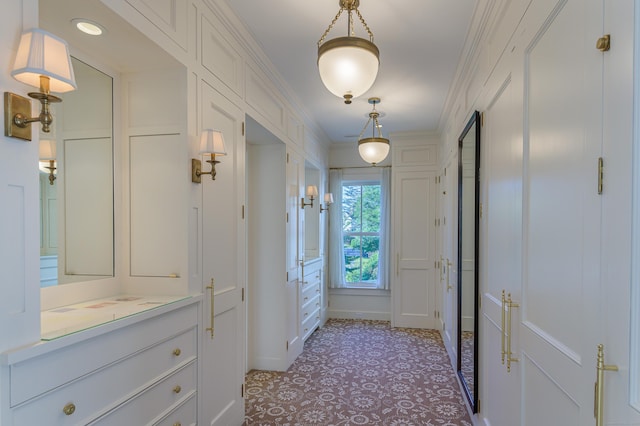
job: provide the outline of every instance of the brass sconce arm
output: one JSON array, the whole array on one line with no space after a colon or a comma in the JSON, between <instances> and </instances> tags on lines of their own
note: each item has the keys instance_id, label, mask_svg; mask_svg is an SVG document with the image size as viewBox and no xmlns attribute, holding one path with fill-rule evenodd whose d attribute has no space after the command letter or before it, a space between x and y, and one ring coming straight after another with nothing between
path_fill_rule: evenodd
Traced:
<instances>
[{"instance_id":1,"label":"brass sconce arm","mask_svg":"<svg viewBox=\"0 0 640 426\"><path fill-rule=\"evenodd\" d=\"M211 164L211 170L208 172L202 172L202 164L200 160L196 159L192 159L192 182L197 183L201 183L201 175L211 175L211 179L215 180L216 176L216 172L215 165L221 162L215 159L215 154L211 154L211 159L205 161Z\"/></svg>"}]
</instances>

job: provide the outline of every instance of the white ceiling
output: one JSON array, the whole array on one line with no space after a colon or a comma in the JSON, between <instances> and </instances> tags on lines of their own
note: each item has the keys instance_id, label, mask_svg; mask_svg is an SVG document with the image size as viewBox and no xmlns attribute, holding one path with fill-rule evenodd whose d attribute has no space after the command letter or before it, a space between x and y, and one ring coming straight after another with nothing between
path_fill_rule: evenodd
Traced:
<instances>
[{"instance_id":1,"label":"white ceiling","mask_svg":"<svg viewBox=\"0 0 640 426\"><path fill-rule=\"evenodd\" d=\"M381 97L381 103L377 106L384 135L400 132L437 131L445 102L460 58L477 0L361 0L359 10L374 35L374 41L380 51L380 70L376 81L369 91L348 105L324 88L317 70L317 43L339 10L339 0L271 0L267 1L245 0L226 0L271 60L284 79L298 96L309 114L334 143L355 142L367 120L371 108L368 97ZM344 12L326 40L347 35L347 16ZM354 15L356 36L368 38L357 17Z\"/></svg>"},{"instance_id":2,"label":"white ceiling","mask_svg":"<svg viewBox=\"0 0 640 426\"><path fill-rule=\"evenodd\" d=\"M374 35L374 41L380 51L380 70L376 81L369 91L348 105L324 88L317 70L317 42L339 11L339 0L214 0L227 3L245 25L300 101L308 117L312 117L329 139L328 143L355 142L367 121L371 106L366 99L376 96L382 99L377 107L384 136L400 132L437 131L448 92L453 80L478 0L360 0L359 10ZM85 52L99 52L101 59L121 72L137 71L176 64L172 59L144 36L121 20L98 0L40 0L41 26L68 40L70 44ZM74 17L88 18L105 24L108 29L106 36L97 39L81 34L73 28L70 21ZM347 32L347 16L344 12L326 39L345 36ZM367 39L366 33L354 14L356 35ZM135 50L120 49L115 46L136 46ZM141 49L154 54L139 55Z\"/></svg>"}]
</instances>

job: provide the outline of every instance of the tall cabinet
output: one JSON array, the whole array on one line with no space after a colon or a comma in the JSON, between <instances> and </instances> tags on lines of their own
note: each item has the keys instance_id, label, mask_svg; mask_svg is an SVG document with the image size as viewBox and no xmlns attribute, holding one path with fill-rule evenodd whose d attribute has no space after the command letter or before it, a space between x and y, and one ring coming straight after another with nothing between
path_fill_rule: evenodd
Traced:
<instances>
[{"instance_id":1,"label":"tall cabinet","mask_svg":"<svg viewBox=\"0 0 640 426\"><path fill-rule=\"evenodd\" d=\"M451 143L464 125L464 111L482 110L481 203L479 260L481 302L479 368L477 423L501 426L544 424L638 424L640 413L628 369L637 368L638 351L629 344L629 330L637 329L628 315L639 307L630 301L631 275L631 209L628 202L631 192L632 109L634 20L637 28L637 6L630 2L527 0L504 3L477 24L486 26L483 37L467 55L465 63L477 63L473 73L464 74L456 84L444 140ZM610 34L611 48L596 49L596 42ZM598 361L618 367L604 371L599 380ZM603 347L602 359L598 357L600 343ZM602 400L596 397L604 389Z\"/></svg>"},{"instance_id":2,"label":"tall cabinet","mask_svg":"<svg viewBox=\"0 0 640 426\"><path fill-rule=\"evenodd\" d=\"M392 138L392 202L393 240L391 253L393 257L392 284L392 325L396 327L435 328L438 311L436 301L438 278L436 267L436 222L437 208L436 179L438 167L437 154L439 140L437 136L426 134Z\"/></svg>"}]
</instances>

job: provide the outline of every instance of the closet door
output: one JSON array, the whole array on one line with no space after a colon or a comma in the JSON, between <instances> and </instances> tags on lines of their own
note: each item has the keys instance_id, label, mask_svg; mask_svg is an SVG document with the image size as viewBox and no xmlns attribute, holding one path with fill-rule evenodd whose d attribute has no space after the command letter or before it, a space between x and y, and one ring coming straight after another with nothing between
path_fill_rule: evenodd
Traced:
<instances>
[{"instance_id":1,"label":"closet door","mask_svg":"<svg viewBox=\"0 0 640 426\"><path fill-rule=\"evenodd\" d=\"M435 266L435 219L437 199L436 195L435 172L418 170L403 170L393 172L393 223L394 235L395 269L392 273L393 286L391 286L393 310L392 323L393 327L435 328L435 286L437 281Z\"/></svg>"},{"instance_id":2,"label":"closet door","mask_svg":"<svg viewBox=\"0 0 640 426\"><path fill-rule=\"evenodd\" d=\"M594 386L596 349L602 338L601 317L601 219L602 197L598 193L597 159L602 155L602 99L603 55L594 47L603 30L603 0L547 0L532 2L522 24L524 47L524 156L522 285L520 295L513 298L516 305L507 314L513 321L514 342L519 339L519 350L515 351L521 382L522 407L521 420L523 425L594 425Z\"/></svg>"},{"instance_id":3,"label":"closet door","mask_svg":"<svg viewBox=\"0 0 640 426\"><path fill-rule=\"evenodd\" d=\"M246 331L243 292L246 265L244 244L245 236L242 208L244 201L244 165L245 147L242 132L243 112L208 85L202 83L202 127L211 127L223 131L227 154L216 167L217 175L213 182L207 174L202 177L202 267L204 303L201 328L202 355L199 359L202 375L198 381L200 385L200 424L225 426L242 423L244 416L243 386L245 369L244 364L245 357L244 346ZM208 172L208 162L203 166Z\"/></svg>"},{"instance_id":4,"label":"closet door","mask_svg":"<svg viewBox=\"0 0 640 426\"><path fill-rule=\"evenodd\" d=\"M640 425L640 261L640 179L640 154L637 150L638 135L633 135L634 107L634 77L636 100L640 94L637 63L640 58L635 58L636 64L634 68L634 36L637 51L640 34L634 34L634 28L640 28L639 4L633 1L605 0L604 34L611 34L611 49L604 53L604 94L603 155L605 165L603 194L602 277L601 293L604 309L600 318L606 331L601 342L604 346L604 364L617 366L618 371L605 371L604 376L604 390L603 413L604 425Z\"/></svg>"}]
</instances>

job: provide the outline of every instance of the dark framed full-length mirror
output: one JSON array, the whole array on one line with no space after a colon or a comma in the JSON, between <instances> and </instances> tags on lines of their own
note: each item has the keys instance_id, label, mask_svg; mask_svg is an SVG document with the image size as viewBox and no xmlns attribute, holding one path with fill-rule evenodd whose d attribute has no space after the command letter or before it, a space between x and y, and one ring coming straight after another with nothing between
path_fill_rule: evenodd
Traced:
<instances>
[{"instance_id":1,"label":"dark framed full-length mirror","mask_svg":"<svg viewBox=\"0 0 640 426\"><path fill-rule=\"evenodd\" d=\"M478 390L478 282L479 212L479 176L480 150L480 113L475 111L459 137L458 204L458 271L457 275L458 295L458 337L457 372L461 381L473 412L477 412Z\"/></svg>"}]
</instances>

